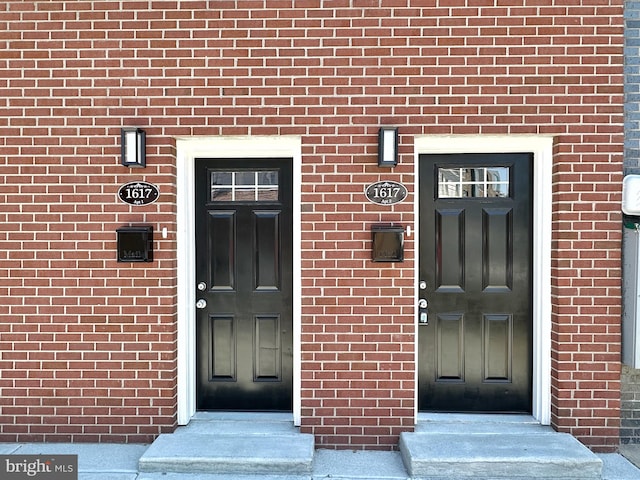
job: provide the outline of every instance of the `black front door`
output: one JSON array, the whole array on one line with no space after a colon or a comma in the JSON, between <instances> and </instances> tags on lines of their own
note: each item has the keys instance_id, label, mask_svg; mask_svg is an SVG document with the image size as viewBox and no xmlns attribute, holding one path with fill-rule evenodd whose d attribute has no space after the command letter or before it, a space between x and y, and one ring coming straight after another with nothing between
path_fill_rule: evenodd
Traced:
<instances>
[{"instance_id":1,"label":"black front door","mask_svg":"<svg viewBox=\"0 0 640 480\"><path fill-rule=\"evenodd\" d=\"M196 247L196 277L197 399L197 408L203 410L269 410L292 411L292 178L290 159L273 159L247 160L195 159Z\"/></svg>"},{"instance_id":2,"label":"black front door","mask_svg":"<svg viewBox=\"0 0 640 480\"><path fill-rule=\"evenodd\" d=\"M531 412L532 394L532 154L420 155L420 238L419 295L424 308L419 311L419 409L435 411L476 411Z\"/></svg>"}]
</instances>

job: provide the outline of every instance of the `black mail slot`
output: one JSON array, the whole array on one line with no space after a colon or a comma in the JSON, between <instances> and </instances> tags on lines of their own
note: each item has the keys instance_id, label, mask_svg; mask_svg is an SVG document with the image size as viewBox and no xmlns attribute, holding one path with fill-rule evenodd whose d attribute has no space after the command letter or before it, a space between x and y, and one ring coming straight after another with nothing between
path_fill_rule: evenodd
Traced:
<instances>
[{"instance_id":1,"label":"black mail slot","mask_svg":"<svg viewBox=\"0 0 640 480\"><path fill-rule=\"evenodd\" d=\"M402 262L404 259L404 228L402 227L383 225L376 225L372 227L372 238L373 242L372 251L372 262Z\"/></svg>"},{"instance_id":2,"label":"black mail slot","mask_svg":"<svg viewBox=\"0 0 640 480\"><path fill-rule=\"evenodd\" d=\"M128 226L117 229L117 262L153 262L153 226Z\"/></svg>"}]
</instances>

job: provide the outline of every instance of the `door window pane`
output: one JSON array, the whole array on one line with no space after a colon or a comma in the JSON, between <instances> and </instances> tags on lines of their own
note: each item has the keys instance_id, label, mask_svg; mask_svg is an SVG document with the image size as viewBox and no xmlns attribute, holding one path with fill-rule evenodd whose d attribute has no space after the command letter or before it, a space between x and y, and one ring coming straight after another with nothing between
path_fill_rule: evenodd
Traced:
<instances>
[{"instance_id":1,"label":"door window pane","mask_svg":"<svg viewBox=\"0 0 640 480\"><path fill-rule=\"evenodd\" d=\"M241 172L233 172L235 176L235 180L237 185L255 185L256 181L257 172L247 171L243 171Z\"/></svg>"},{"instance_id":2,"label":"door window pane","mask_svg":"<svg viewBox=\"0 0 640 480\"><path fill-rule=\"evenodd\" d=\"M233 177L232 176L232 172L212 172L212 185L231 185Z\"/></svg>"},{"instance_id":3,"label":"door window pane","mask_svg":"<svg viewBox=\"0 0 640 480\"><path fill-rule=\"evenodd\" d=\"M508 197L510 194L509 167L460 167L458 168L438 168L438 191L437 193L439 198L476 198L499 197Z\"/></svg>"},{"instance_id":4,"label":"door window pane","mask_svg":"<svg viewBox=\"0 0 640 480\"><path fill-rule=\"evenodd\" d=\"M258 196L257 201L278 201L278 189L277 184L275 187L267 188L262 188L258 190Z\"/></svg>"},{"instance_id":5,"label":"door window pane","mask_svg":"<svg viewBox=\"0 0 640 480\"><path fill-rule=\"evenodd\" d=\"M255 190L251 189L251 190L247 189L239 188L234 190L234 196L233 201L248 201L252 202L256 200L255 197Z\"/></svg>"},{"instance_id":6,"label":"door window pane","mask_svg":"<svg viewBox=\"0 0 640 480\"><path fill-rule=\"evenodd\" d=\"M224 202L232 201L232 190L229 188L225 188L215 187L217 188L212 188L211 193L211 201L226 201Z\"/></svg>"},{"instance_id":7,"label":"door window pane","mask_svg":"<svg viewBox=\"0 0 640 480\"><path fill-rule=\"evenodd\" d=\"M278 171L265 171L244 170L240 171L210 171L210 200L214 202L244 202L277 201L279 192L278 182Z\"/></svg>"},{"instance_id":8,"label":"door window pane","mask_svg":"<svg viewBox=\"0 0 640 480\"><path fill-rule=\"evenodd\" d=\"M258 174L258 185L273 185L278 186L278 171L259 171Z\"/></svg>"}]
</instances>

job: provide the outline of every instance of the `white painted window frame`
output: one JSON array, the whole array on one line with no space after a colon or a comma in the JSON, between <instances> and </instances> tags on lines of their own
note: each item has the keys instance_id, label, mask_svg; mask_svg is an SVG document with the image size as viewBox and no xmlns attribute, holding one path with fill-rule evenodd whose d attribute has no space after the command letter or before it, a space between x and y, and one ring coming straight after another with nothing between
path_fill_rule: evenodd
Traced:
<instances>
[{"instance_id":1,"label":"white painted window frame","mask_svg":"<svg viewBox=\"0 0 640 480\"><path fill-rule=\"evenodd\" d=\"M293 172L293 370L293 419L295 425L300 425L301 415L301 218L301 176L302 142L299 136L215 136L211 137L189 137L176 139L177 159L176 190L177 204L177 338L177 419L179 425L186 425L196 412L196 380L195 295L196 285L195 262L195 196L195 158L291 158Z\"/></svg>"},{"instance_id":2,"label":"white painted window frame","mask_svg":"<svg viewBox=\"0 0 640 480\"><path fill-rule=\"evenodd\" d=\"M511 135L507 136L481 135L423 135L414 137L415 173L415 218L419 218L418 192L420 185L418 162L419 154L519 153L533 153L533 334L533 399L532 416L543 425L549 425L551 421L551 253L553 136ZM415 294L416 302L418 297L419 259L417 257ZM417 386L417 370L416 373L416 420L418 415ZM419 246L419 228L416 228L415 244ZM418 342L416 341L416 359L418 354ZM416 258L420 250L416 247Z\"/></svg>"}]
</instances>

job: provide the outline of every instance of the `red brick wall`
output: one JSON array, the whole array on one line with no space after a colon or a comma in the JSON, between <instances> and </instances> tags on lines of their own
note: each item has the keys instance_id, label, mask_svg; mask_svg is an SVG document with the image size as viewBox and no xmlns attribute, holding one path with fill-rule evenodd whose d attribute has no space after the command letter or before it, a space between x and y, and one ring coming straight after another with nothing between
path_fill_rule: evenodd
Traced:
<instances>
[{"instance_id":1,"label":"red brick wall","mask_svg":"<svg viewBox=\"0 0 640 480\"><path fill-rule=\"evenodd\" d=\"M175 136L209 135L301 135L303 144L302 187L302 371L302 430L315 433L320 447L389 448L396 444L399 432L412 427L414 406L414 245L408 240L405 263L381 266L370 263L370 225L382 221L414 226L413 196L392 208L375 206L363 200L363 186L383 178L413 185L413 137L422 134L555 134L553 253L553 423L598 450L617 444L619 411L620 234L618 209L622 164L622 1L573 0L568 2L511 0L421 0L19 1L0 4L0 350L0 440L146 441L176 424ZM157 239L155 263L131 266L114 262L116 227L141 221L169 229L169 239ZM119 167L119 127L138 126L146 128L149 166L143 173ZM376 132L381 124L400 126L401 164L391 171L376 168ZM143 178L161 187L161 201L148 207L129 207L115 200L119 184Z\"/></svg>"}]
</instances>

